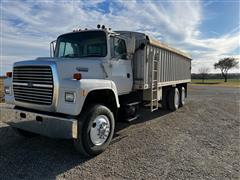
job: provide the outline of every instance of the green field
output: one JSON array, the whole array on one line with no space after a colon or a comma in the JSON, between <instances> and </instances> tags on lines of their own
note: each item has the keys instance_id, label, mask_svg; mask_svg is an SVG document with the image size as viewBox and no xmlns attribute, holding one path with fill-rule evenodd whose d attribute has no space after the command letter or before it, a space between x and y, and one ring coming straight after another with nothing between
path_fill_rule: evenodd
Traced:
<instances>
[{"instance_id":1,"label":"green field","mask_svg":"<svg viewBox=\"0 0 240 180\"><path fill-rule=\"evenodd\" d=\"M201 79L192 79L191 82L192 85L207 86L215 86L230 87L240 87L240 80L238 79L229 79L228 82L224 82L224 79L210 79L204 80L204 84Z\"/></svg>"}]
</instances>

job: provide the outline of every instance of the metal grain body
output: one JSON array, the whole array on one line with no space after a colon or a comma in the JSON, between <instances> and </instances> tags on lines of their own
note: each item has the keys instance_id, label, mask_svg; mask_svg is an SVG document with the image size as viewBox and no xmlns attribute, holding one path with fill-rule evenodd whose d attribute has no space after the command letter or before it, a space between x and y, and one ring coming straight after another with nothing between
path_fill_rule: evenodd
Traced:
<instances>
[{"instance_id":1,"label":"metal grain body","mask_svg":"<svg viewBox=\"0 0 240 180\"><path fill-rule=\"evenodd\" d=\"M191 58L188 54L176 49L169 46L159 41L152 38L146 34L137 32L125 31L118 31L116 32L125 36L130 36L130 34L134 33L135 39L136 50L134 54L133 61L133 90L140 90L149 89L151 83L152 65L154 59L157 59L159 61L158 74L159 75L158 80L158 85L159 87L168 85L172 85L182 83L186 83L191 81ZM142 43L145 44L145 48L141 49L139 48Z\"/></svg>"},{"instance_id":2,"label":"metal grain body","mask_svg":"<svg viewBox=\"0 0 240 180\"><path fill-rule=\"evenodd\" d=\"M150 44L146 46L146 50L141 52L142 56L138 55L141 53L138 53L137 57L136 55L134 61L136 65L135 65L134 69L135 73L135 79L134 88L137 89L148 89L150 86L151 80L150 80L152 72L151 73L151 68L153 64L154 59L158 60L158 72L159 70L158 75L159 75L158 80L158 85L159 87L167 85L183 83L190 82L191 76L191 59L189 59L189 58L168 50Z\"/></svg>"}]
</instances>

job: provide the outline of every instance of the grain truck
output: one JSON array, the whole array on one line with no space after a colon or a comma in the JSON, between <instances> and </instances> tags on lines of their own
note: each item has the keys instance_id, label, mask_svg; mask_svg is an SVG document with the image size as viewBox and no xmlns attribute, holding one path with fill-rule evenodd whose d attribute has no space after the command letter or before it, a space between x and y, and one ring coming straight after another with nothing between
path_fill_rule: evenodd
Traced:
<instances>
[{"instance_id":1,"label":"grain truck","mask_svg":"<svg viewBox=\"0 0 240 180\"><path fill-rule=\"evenodd\" d=\"M122 120L129 122L139 119L139 107L148 109L153 112L159 109L159 107L173 111L184 105L187 94L187 83L190 82L191 70L191 57L184 53L150 37L150 36L144 33L128 31L113 31L109 28L98 25L97 29L79 29L72 32L60 35L57 40L50 43L50 57L39 57L34 60L22 61L14 63L12 72L7 72L7 76L4 87L6 103L13 105L7 108L2 109L2 119L22 135L27 136L31 136L35 134L58 138L73 139L76 149L85 156L94 156L99 154L105 150L109 144L113 136L116 122Z\"/></svg>"}]
</instances>

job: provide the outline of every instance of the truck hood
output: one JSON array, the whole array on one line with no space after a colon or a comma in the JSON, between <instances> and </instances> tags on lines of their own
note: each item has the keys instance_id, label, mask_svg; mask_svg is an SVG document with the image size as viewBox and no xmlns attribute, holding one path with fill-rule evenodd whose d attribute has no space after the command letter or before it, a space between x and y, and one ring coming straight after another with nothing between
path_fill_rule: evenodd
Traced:
<instances>
[{"instance_id":1,"label":"truck hood","mask_svg":"<svg viewBox=\"0 0 240 180\"><path fill-rule=\"evenodd\" d=\"M63 80L72 79L74 73L81 73L83 79L104 79L104 72L102 66L102 59L92 58L57 58L43 57L41 58L37 58L36 60L32 60L16 62L13 66L21 66L30 65L28 66L35 65L53 65L57 68L58 77L60 81Z\"/></svg>"}]
</instances>

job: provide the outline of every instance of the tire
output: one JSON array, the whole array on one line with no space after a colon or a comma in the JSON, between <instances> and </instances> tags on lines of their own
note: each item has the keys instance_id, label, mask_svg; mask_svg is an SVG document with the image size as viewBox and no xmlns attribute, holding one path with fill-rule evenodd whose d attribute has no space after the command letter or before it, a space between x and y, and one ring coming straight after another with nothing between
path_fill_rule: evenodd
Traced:
<instances>
[{"instance_id":1,"label":"tire","mask_svg":"<svg viewBox=\"0 0 240 180\"><path fill-rule=\"evenodd\" d=\"M85 111L79 118L79 124L78 137L74 142L74 144L78 152L82 155L86 157L92 157L97 155L103 152L108 146L114 134L115 122L113 114L106 106L98 104L94 104L96 105L89 106L91 107Z\"/></svg>"},{"instance_id":2,"label":"tire","mask_svg":"<svg viewBox=\"0 0 240 180\"><path fill-rule=\"evenodd\" d=\"M168 102L169 110L174 111L178 109L179 107L180 98L180 94L178 90L178 88L172 88L169 93L168 98Z\"/></svg>"},{"instance_id":3,"label":"tire","mask_svg":"<svg viewBox=\"0 0 240 180\"><path fill-rule=\"evenodd\" d=\"M181 107L185 105L186 93L185 89L186 88L182 87L180 89L180 102L179 106Z\"/></svg>"},{"instance_id":4,"label":"tire","mask_svg":"<svg viewBox=\"0 0 240 180\"><path fill-rule=\"evenodd\" d=\"M162 106L162 109L167 110L169 110L168 99L169 94L169 90L167 88L166 90L164 89L163 88L162 101L160 102Z\"/></svg>"},{"instance_id":5,"label":"tire","mask_svg":"<svg viewBox=\"0 0 240 180\"><path fill-rule=\"evenodd\" d=\"M37 134L27 131L17 128L13 128L15 132L21 136L28 138L36 137L38 134Z\"/></svg>"}]
</instances>

